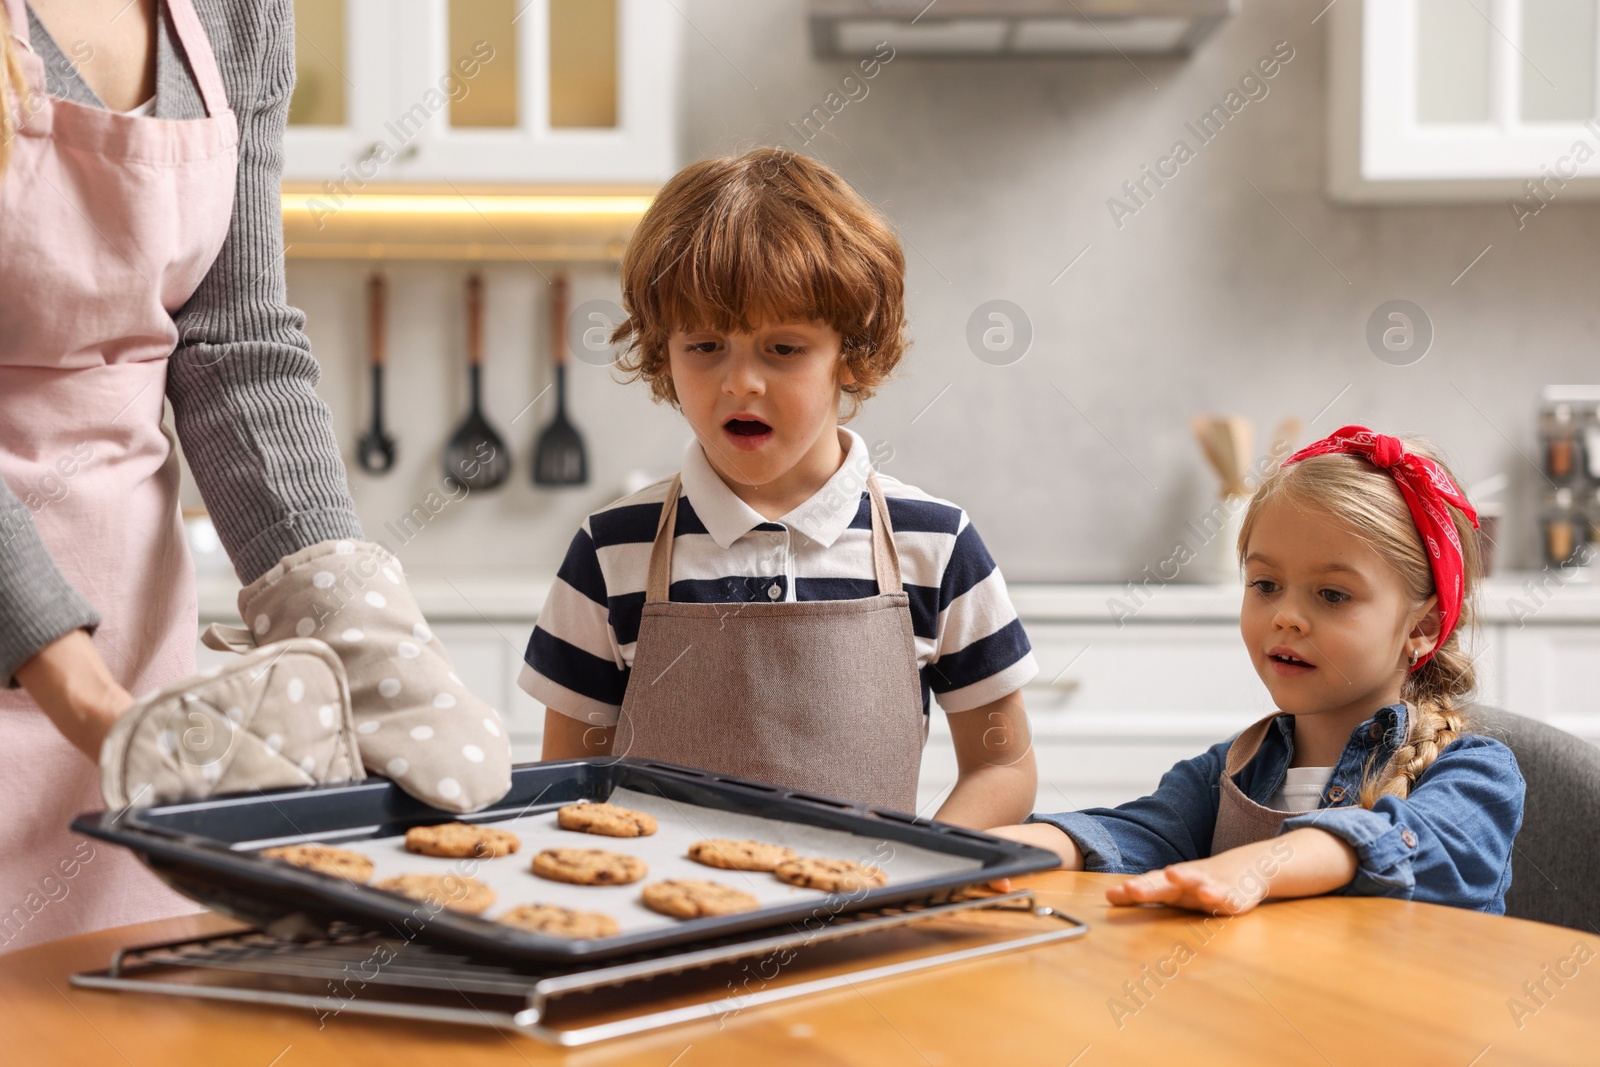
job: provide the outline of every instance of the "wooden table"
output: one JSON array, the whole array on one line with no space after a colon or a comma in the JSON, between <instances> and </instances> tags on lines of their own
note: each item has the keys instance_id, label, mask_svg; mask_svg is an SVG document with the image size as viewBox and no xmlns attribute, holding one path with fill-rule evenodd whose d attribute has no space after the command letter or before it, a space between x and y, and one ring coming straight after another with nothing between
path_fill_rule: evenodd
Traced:
<instances>
[{"instance_id":1,"label":"wooden table","mask_svg":"<svg viewBox=\"0 0 1600 1067\"><path fill-rule=\"evenodd\" d=\"M936 1067L998 1064L1086 1067L1148 1063L1171 1067L1212 1064L1492 1067L1503 1064L1571 1065L1600 1062L1600 936L1430 905L1375 899L1324 898L1271 904L1236 920L1218 920L1166 909L1111 909L1102 897L1113 876L1055 872L1025 880L1043 902L1090 922L1087 937L783 1004L747 1009L721 1025L707 1021L575 1050L557 1050L512 1032L340 1015L321 1028L311 1012L69 988L70 973L105 967L114 948L232 929L228 921L210 914L97 932L0 956L0 1062L32 1065L301 1067L312 1064L455 1067L484 1064L638 1064L650 1067L759 1066L775 1063Z\"/></svg>"}]
</instances>

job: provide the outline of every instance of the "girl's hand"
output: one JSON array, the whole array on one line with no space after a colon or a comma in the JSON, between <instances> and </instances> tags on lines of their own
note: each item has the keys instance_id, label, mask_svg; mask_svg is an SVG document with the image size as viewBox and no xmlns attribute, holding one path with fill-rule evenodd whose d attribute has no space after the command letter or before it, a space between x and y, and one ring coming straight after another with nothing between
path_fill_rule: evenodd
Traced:
<instances>
[{"instance_id":1,"label":"girl's hand","mask_svg":"<svg viewBox=\"0 0 1600 1067\"><path fill-rule=\"evenodd\" d=\"M1114 905L1165 904L1215 915L1237 915L1250 911L1267 896L1269 880L1258 875L1255 846L1246 846L1204 859L1176 864L1132 878L1107 890L1106 899Z\"/></svg>"},{"instance_id":2,"label":"girl's hand","mask_svg":"<svg viewBox=\"0 0 1600 1067\"><path fill-rule=\"evenodd\" d=\"M1313 896L1328 893L1348 884L1357 872L1357 852L1342 839L1327 831L1308 826L1271 839L1234 848L1204 859L1180 863L1135 877L1107 890L1107 900L1114 905L1166 904L1216 915L1236 915L1248 912L1265 899Z\"/></svg>"},{"instance_id":3,"label":"girl's hand","mask_svg":"<svg viewBox=\"0 0 1600 1067\"><path fill-rule=\"evenodd\" d=\"M1029 823L992 828L984 831L992 835L1056 852L1062 858L1063 870L1081 870L1083 865L1082 856L1073 840L1058 828L1047 823Z\"/></svg>"}]
</instances>

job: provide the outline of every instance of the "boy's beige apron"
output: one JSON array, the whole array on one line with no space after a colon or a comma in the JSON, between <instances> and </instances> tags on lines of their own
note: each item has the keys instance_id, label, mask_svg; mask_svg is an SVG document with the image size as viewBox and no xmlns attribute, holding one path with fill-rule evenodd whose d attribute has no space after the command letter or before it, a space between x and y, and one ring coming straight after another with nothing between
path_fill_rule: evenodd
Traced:
<instances>
[{"instance_id":1,"label":"boy's beige apron","mask_svg":"<svg viewBox=\"0 0 1600 1067\"><path fill-rule=\"evenodd\" d=\"M669 601L672 548L680 482L673 478L652 548L637 646L612 752L617 755L657 759L903 811L914 811L925 726L912 622L885 502L875 475L869 473L873 558L879 594L858 600L785 602L677 603Z\"/></svg>"},{"instance_id":2,"label":"boy's beige apron","mask_svg":"<svg viewBox=\"0 0 1600 1067\"><path fill-rule=\"evenodd\" d=\"M1234 778L1256 755L1262 741L1279 713L1275 712L1245 729L1230 745L1221 777L1220 801L1213 836L1211 855L1216 855L1228 849L1277 837L1284 820L1307 812L1281 811L1265 807L1250 799L1234 782Z\"/></svg>"},{"instance_id":3,"label":"boy's beige apron","mask_svg":"<svg viewBox=\"0 0 1600 1067\"><path fill-rule=\"evenodd\" d=\"M161 426L168 359L179 339L172 315L195 292L224 242L232 212L237 164L237 128L210 45L189 0L167 0L173 23L209 116L188 122L131 116L48 98L42 61L27 48L28 24L23 0L5 0L11 31L21 44L30 97L16 102L21 124L8 170L0 179L0 474L29 508L45 545L66 578L104 617L93 641L115 678L137 697L193 672L197 622L193 572L182 537L177 497L178 461ZM128 853L69 833L72 816L101 807L98 767L65 740L23 690L0 693L0 953L53 937L198 910L195 904L166 888Z\"/></svg>"}]
</instances>

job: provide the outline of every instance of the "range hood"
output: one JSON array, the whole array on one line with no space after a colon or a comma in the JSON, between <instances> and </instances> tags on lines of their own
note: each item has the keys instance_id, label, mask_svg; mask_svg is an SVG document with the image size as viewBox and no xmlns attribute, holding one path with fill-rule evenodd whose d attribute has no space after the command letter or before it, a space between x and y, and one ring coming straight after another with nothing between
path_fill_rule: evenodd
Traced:
<instances>
[{"instance_id":1,"label":"range hood","mask_svg":"<svg viewBox=\"0 0 1600 1067\"><path fill-rule=\"evenodd\" d=\"M1131 53L1187 53L1238 9L1238 0L930 0L809 0L809 16L814 54L823 57L871 56L886 41L896 55L1018 57Z\"/></svg>"}]
</instances>

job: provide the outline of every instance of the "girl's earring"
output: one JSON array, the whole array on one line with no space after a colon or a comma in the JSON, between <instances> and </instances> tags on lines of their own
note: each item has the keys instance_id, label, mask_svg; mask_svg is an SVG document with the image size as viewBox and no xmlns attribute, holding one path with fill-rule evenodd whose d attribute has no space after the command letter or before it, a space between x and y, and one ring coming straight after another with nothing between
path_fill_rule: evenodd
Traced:
<instances>
[{"instance_id":1,"label":"girl's earring","mask_svg":"<svg viewBox=\"0 0 1600 1067\"><path fill-rule=\"evenodd\" d=\"M1420 657L1418 650L1412 649L1410 656L1410 666L1415 667Z\"/></svg>"}]
</instances>

